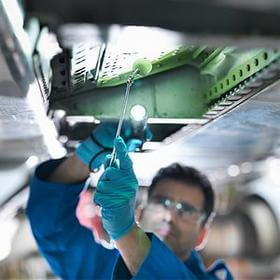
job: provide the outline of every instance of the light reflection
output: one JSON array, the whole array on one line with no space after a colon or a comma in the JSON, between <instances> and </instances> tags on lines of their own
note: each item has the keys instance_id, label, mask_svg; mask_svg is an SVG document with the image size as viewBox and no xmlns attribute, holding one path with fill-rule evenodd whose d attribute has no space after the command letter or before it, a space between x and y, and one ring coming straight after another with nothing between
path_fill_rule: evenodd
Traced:
<instances>
[{"instance_id":1,"label":"light reflection","mask_svg":"<svg viewBox=\"0 0 280 280\"><path fill-rule=\"evenodd\" d=\"M5 0L3 1L2 1L6 12L9 19L9 22L12 26L24 53L31 57L31 46L30 41L26 32L24 31L23 26L24 19L23 14L17 1L18 0Z\"/></svg>"},{"instance_id":2,"label":"light reflection","mask_svg":"<svg viewBox=\"0 0 280 280\"><path fill-rule=\"evenodd\" d=\"M27 167L31 169L37 165L39 161L38 157L36 156L30 156L26 161L25 163Z\"/></svg>"},{"instance_id":3,"label":"light reflection","mask_svg":"<svg viewBox=\"0 0 280 280\"><path fill-rule=\"evenodd\" d=\"M247 174L253 171L253 167L251 163L249 162L245 162L241 164L240 168L242 173Z\"/></svg>"},{"instance_id":4,"label":"light reflection","mask_svg":"<svg viewBox=\"0 0 280 280\"><path fill-rule=\"evenodd\" d=\"M17 28L20 27L24 26L23 25L24 20L22 12L18 4L18 1L16 0L6 0L2 1L6 12L10 20L12 25Z\"/></svg>"},{"instance_id":5,"label":"light reflection","mask_svg":"<svg viewBox=\"0 0 280 280\"><path fill-rule=\"evenodd\" d=\"M55 158L59 158L65 156L66 150L62 146L57 139L57 132L54 124L52 120L51 120L46 116L46 112L40 95L38 94L38 90L35 83L30 85L30 87L27 96L27 100L34 113L34 117L36 121L40 127L40 131L42 132L44 141L45 144L51 157Z\"/></svg>"},{"instance_id":6,"label":"light reflection","mask_svg":"<svg viewBox=\"0 0 280 280\"><path fill-rule=\"evenodd\" d=\"M144 106L137 104L138 105L134 105L131 109L130 113L132 117L135 121L140 121L144 120L144 119L146 115L146 110Z\"/></svg>"},{"instance_id":7,"label":"light reflection","mask_svg":"<svg viewBox=\"0 0 280 280\"><path fill-rule=\"evenodd\" d=\"M231 165L229 166L227 171L229 176L233 177L237 177L240 173L240 169L239 166L235 165Z\"/></svg>"}]
</instances>

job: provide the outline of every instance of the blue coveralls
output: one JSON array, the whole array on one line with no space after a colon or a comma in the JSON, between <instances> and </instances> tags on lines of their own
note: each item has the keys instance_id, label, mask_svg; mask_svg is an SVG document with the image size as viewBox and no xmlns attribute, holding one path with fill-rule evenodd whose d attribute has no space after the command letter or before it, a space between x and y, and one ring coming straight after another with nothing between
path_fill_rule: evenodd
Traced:
<instances>
[{"instance_id":1,"label":"blue coveralls","mask_svg":"<svg viewBox=\"0 0 280 280\"><path fill-rule=\"evenodd\" d=\"M60 160L50 160L40 165L36 170L32 180L29 200L27 207L27 213L31 224L32 230L39 247L40 251L47 260L55 274L64 279L129 279L131 276L117 250L108 250L95 243L92 232L79 224L75 214L75 210L79 200L79 195L84 186L85 181L78 184L68 185L51 183L46 181L47 176L60 162ZM219 261L214 264L211 269L207 271L202 262L200 257L197 252L193 250L191 255L187 261L183 263L176 255L159 240L156 236L151 235L151 248L135 279L216 279L231 280L232 276L223 262Z\"/></svg>"}]
</instances>

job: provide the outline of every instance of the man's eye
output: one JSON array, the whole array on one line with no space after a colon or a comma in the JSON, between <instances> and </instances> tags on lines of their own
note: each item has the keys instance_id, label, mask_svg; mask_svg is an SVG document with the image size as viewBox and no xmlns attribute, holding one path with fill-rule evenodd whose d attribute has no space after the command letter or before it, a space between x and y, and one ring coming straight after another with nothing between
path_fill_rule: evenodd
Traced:
<instances>
[{"instance_id":1,"label":"man's eye","mask_svg":"<svg viewBox=\"0 0 280 280\"><path fill-rule=\"evenodd\" d=\"M165 198L159 197L153 197L151 200L152 202L156 204L160 204L164 206L165 206L166 200Z\"/></svg>"},{"instance_id":2,"label":"man's eye","mask_svg":"<svg viewBox=\"0 0 280 280\"><path fill-rule=\"evenodd\" d=\"M168 199L164 197L157 196L153 198L152 201L156 203L165 204Z\"/></svg>"},{"instance_id":3,"label":"man's eye","mask_svg":"<svg viewBox=\"0 0 280 280\"><path fill-rule=\"evenodd\" d=\"M187 212L191 213L196 212L196 209L193 207L189 205L185 204L184 205L183 203L182 208L185 212Z\"/></svg>"}]
</instances>

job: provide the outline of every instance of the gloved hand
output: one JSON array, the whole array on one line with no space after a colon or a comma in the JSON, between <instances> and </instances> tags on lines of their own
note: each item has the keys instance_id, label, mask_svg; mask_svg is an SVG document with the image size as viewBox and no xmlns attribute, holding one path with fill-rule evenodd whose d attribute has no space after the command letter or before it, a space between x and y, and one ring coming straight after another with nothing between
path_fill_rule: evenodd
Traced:
<instances>
[{"instance_id":1,"label":"gloved hand","mask_svg":"<svg viewBox=\"0 0 280 280\"><path fill-rule=\"evenodd\" d=\"M136 177L133 170L132 162L128 154L126 146L121 137L119 137L115 140L116 156L119 161L119 166L111 166L106 168L106 169L99 179L96 192L94 198L94 202L98 205L102 207L101 213L102 217L103 226L112 239L116 240L127 234L131 229L135 222L134 214L136 195L138 184ZM106 162L110 161L110 157L109 155Z\"/></svg>"},{"instance_id":2,"label":"gloved hand","mask_svg":"<svg viewBox=\"0 0 280 280\"><path fill-rule=\"evenodd\" d=\"M99 168L104 162L106 156L112 152L114 138L116 133L117 127L117 122L104 122L97 127L86 140L80 143L76 150L76 154L82 161L86 165L92 170ZM137 138L133 134L133 128L130 121L125 121L122 128L121 135L127 144L127 148L129 152L134 151L141 147L145 141L151 140L152 134L149 128L145 128L141 137L141 139Z\"/></svg>"}]
</instances>

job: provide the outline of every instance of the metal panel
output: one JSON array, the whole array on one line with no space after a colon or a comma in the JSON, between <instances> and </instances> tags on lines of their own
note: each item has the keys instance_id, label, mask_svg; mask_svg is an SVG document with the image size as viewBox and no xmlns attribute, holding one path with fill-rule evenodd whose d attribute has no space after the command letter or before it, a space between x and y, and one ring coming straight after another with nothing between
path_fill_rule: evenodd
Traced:
<instances>
[{"instance_id":1,"label":"metal panel","mask_svg":"<svg viewBox=\"0 0 280 280\"><path fill-rule=\"evenodd\" d=\"M150 163L144 167L150 170L155 170L157 166L163 166L175 161L178 161L188 165L193 165L204 170L208 171L219 168L225 169L232 164L241 164L244 162L254 162L265 158L275 153L275 148L279 148L280 130L280 84L278 81L275 85L265 90L258 95L233 110L229 113L213 121L196 131L189 133L182 130L178 139L166 146L161 148L157 151L145 154L146 159L137 165L137 161L134 162L141 178L141 170L143 170L143 162Z\"/></svg>"}]
</instances>

